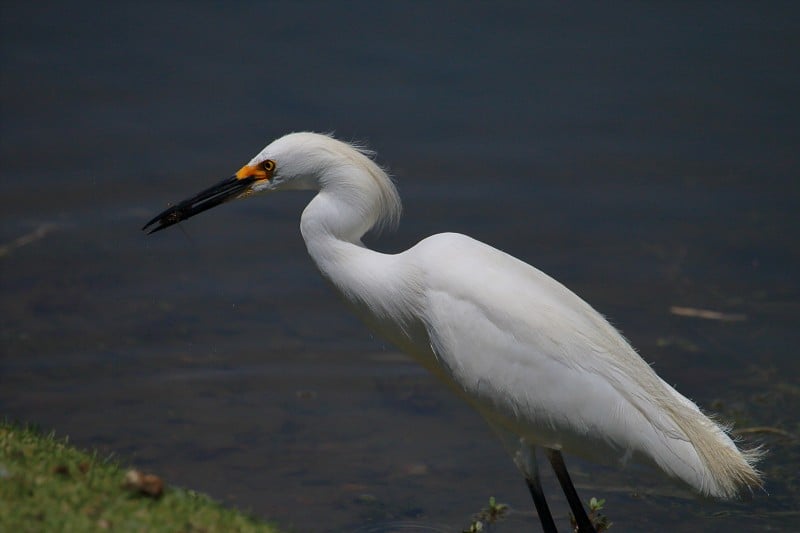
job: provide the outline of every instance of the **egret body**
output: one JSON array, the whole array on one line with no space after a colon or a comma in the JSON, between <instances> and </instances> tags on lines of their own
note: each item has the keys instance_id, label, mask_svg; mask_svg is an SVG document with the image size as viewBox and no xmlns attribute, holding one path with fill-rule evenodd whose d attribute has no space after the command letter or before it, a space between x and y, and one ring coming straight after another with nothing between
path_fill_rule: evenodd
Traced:
<instances>
[{"instance_id":1,"label":"egret body","mask_svg":"<svg viewBox=\"0 0 800 533\"><path fill-rule=\"evenodd\" d=\"M325 135L295 132L273 141L232 177L162 212L144 227L156 232L230 199L273 191L305 189L318 191L301 216L300 229L310 255L321 273L369 328L410 355L474 406L497 432L524 475L545 531L556 531L539 482L535 449L543 449L555 470L582 532L593 530L567 474L561 451L606 462L610 459L648 463L705 496L731 498L762 484L754 465L759 453L739 450L723 428L702 413L696 405L663 381L626 341L598 312L560 283L530 265L467 236L451 233L433 235L400 254L382 254L366 248L360 240L369 229L397 224L402 206L394 184L363 150Z\"/></svg>"}]
</instances>

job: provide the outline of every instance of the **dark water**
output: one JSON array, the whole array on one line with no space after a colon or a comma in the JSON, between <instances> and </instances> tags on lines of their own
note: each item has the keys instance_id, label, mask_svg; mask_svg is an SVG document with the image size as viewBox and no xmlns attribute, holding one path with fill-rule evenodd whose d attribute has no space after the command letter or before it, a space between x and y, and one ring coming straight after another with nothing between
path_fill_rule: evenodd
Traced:
<instances>
[{"instance_id":1,"label":"dark water","mask_svg":"<svg viewBox=\"0 0 800 533\"><path fill-rule=\"evenodd\" d=\"M800 522L800 375L798 211L800 207L800 18L792 3L570 4L502 4L242 3L157 2L57 4L5 2L2 7L2 93L0 273L0 415L38 424L162 474L171 483L192 487L301 531L384 531L413 526L457 532L492 494L516 510L499 531L523 530L535 521L523 481L481 420L412 362L377 340L346 312L318 277L299 238L298 216L309 196L289 194L226 206L154 237L145 237L138 228L160 209L234 172L268 141L292 130L334 131L342 138L367 140L396 177L407 207L400 231L370 241L379 250L400 250L431 233L449 230L471 234L532 263L564 282L614 321L670 384L743 428L767 427L746 437L772 449L764 464L768 492L746 503L701 502L647 472L602 468L568 457L582 496L607 498L607 512L619 531L648 531L668 525L672 531L793 530ZM676 316L669 311L675 305L746 315L736 322ZM548 472L544 485L563 524L566 505Z\"/></svg>"}]
</instances>

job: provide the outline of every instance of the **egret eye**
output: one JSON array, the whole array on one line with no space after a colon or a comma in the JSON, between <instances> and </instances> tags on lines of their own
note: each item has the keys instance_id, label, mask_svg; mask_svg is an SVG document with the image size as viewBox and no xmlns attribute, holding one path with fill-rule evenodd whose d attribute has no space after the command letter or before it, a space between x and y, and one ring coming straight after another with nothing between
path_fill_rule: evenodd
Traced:
<instances>
[{"instance_id":1,"label":"egret eye","mask_svg":"<svg viewBox=\"0 0 800 533\"><path fill-rule=\"evenodd\" d=\"M267 159L260 163L259 165L263 170L269 174L270 174L274 171L275 167L276 166L274 161Z\"/></svg>"}]
</instances>

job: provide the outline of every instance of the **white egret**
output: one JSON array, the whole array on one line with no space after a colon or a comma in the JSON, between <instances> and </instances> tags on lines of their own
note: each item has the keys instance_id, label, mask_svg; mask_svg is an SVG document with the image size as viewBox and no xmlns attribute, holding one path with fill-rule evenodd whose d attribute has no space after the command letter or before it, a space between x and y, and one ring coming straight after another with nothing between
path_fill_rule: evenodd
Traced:
<instances>
[{"instance_id":1,"label":"white egret","mask_svg":"<svg viewBox=\"0 0 800 533\"><path fill-rule=\"evenodd\" d=\"M299 228L316 267L350 306L373 330L407 353L472 404L498 433L525 477L545 531L557 531L540 486L535 449L543 449L557 475L581 532L594 530L570 480L561 452L602 460L638 461L651 464L703 495L727 499L762 485L755 465L760 452L739 450L723 429L658 376L614 327L577 295L536 268L470 237L453 233L437 234L398 254L382 254L366 248L360 240L368 230L398 223L402 204L393 182L364 150L324 135L304 132L286 135L268 145L235 175L160 213L143 227L153 233L231 199L273 191L305 189L319 191L303 211Z\"/></svg>"}]
</instances>

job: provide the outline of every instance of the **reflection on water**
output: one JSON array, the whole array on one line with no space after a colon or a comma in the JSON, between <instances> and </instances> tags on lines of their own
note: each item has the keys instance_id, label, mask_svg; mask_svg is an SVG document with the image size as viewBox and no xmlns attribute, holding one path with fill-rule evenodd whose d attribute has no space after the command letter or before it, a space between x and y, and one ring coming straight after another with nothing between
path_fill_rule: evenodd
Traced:
<instances>
[{"instance_id":1,"label":"reflection on water","mask_svg":"<svg viewBox=\"0 0 800 533\"><path fill-rule=\"evenodd\" d=\"M418 532L441 533L450 532L451 530L445 527L419 523L407 522L400 522L395 521L374 525L366 525L355 529L353 533L389 533L412 532Z\"/></svg>"},{"instance_id":2,"label":"reflection on water","mask_svg":"<svg viewBox=\"0 0 800 533\"><path fill-rule=\"evenodd\" d=\"M670 384L748 431L745 437L772 449L764 464L769 490L744 503L701 502L648 472L602 468L568 457L580 494L605 498L607 513L620 530L675 530L786 529L797 522L798 494L798 300L797 57L798 18L773 6L694 6L690 14L678 6L517 6L507 13L491 5L382 6L369 13L332 4L217 7L211 3L122 6L86 3L2 7L2 159L0 249L0 411L4 415L36 423L160 473L171 480L305 531L459 530L494 495L515 510L498 531L516 531L536 522L523 481L481 420L416 365L374 338L346 312L315 272L298 233L299 214L310 196L287 194L228 206L147 239L138 228L167 204L231 174L273 137L304 128L369 141L396 177L407 208L401 231L368 240L382 251L402 250L428 234L452 230L467 233L529 261L564 282L613 320ZM670 314L673 305L747 316L738 323ZM559 521L566 523L566 506L552 476L543 480Z\"/></svg>"}]
</instances>

